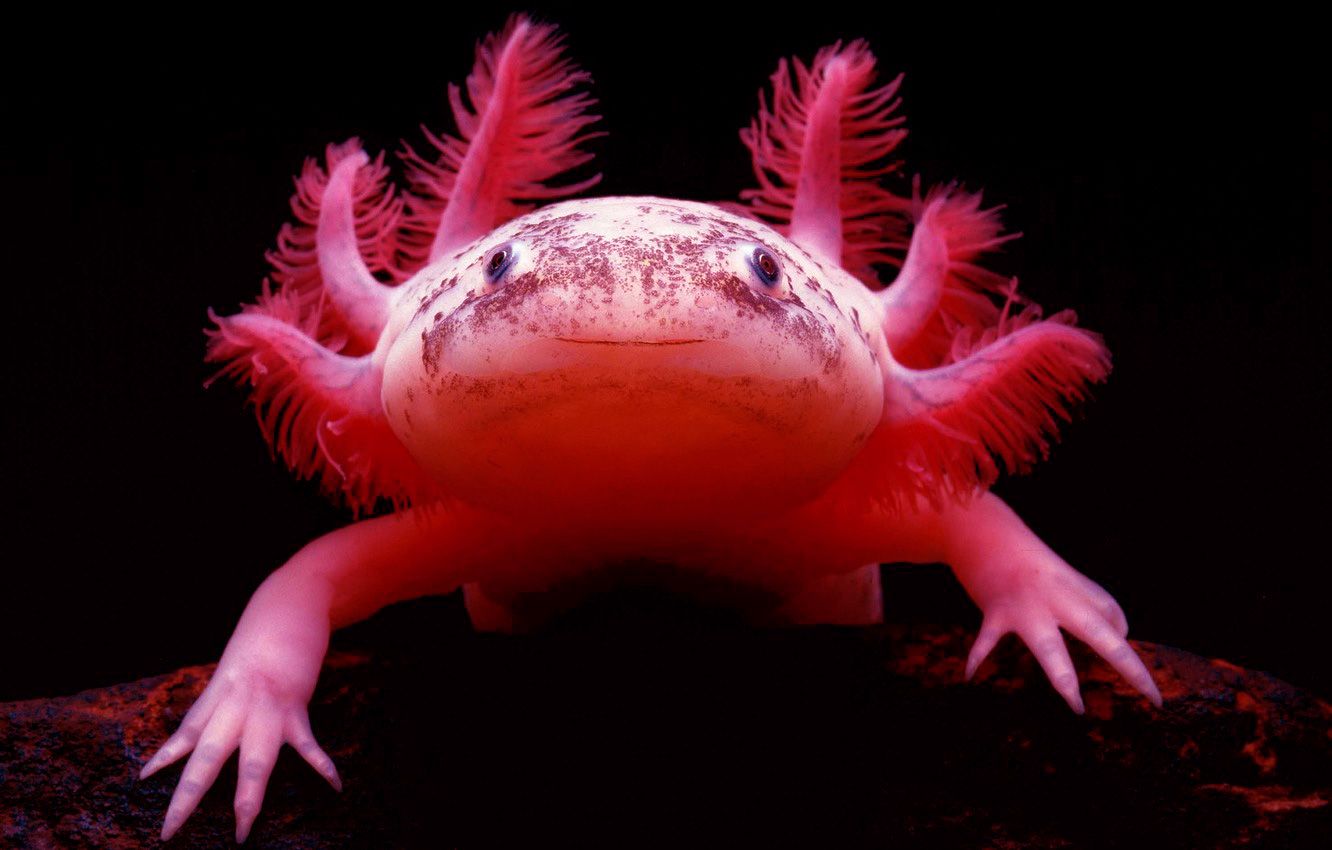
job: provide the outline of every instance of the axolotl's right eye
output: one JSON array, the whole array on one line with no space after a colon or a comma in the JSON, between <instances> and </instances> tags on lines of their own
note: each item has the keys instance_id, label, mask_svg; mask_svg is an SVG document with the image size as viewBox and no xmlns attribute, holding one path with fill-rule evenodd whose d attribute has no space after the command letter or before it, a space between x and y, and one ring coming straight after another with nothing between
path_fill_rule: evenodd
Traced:
<instances>
[{"instance_id":1,"label":"axolotl's right eye","mask_svg":"<svg viewBox=\"0 0 1332 850\"><path fill-rule=\"evenodd\" d=\"M750 256L750 263L759 278L766 286L775 287L779 281L781 274L781 269L775 257L766 249L762 247L755 247Z\"/></svg>"}]
</instances>

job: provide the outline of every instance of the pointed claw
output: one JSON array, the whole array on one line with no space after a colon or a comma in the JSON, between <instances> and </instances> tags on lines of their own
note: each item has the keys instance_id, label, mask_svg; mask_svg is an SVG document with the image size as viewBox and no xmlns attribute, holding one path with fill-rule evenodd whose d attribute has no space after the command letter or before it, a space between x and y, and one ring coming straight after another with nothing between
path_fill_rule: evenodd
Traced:
<instances>
[{"instance_id":1,"label":"pointed claw","mask_svg":"<svg viewBox=\"0 0 1332 850\"><path fill-rule=\"evenodd\" d=\"M258 712L251 715L241 736L237 786L234 804L236 820L236 842L244 843L261 809L266 788L283 741L282 724L270 700L261 699Z\"/></svg>"},{"instance_id":2,"label":"pointed claw","mask_svg":"<svg viewBox=\"0 0 1332 850\"><path fill-rule=\"evenodd\" d=\"M139 779L145 779L161 769L175 762L194 749L209 721L215 707L220 700L224 689L221 685L211 682L185 715L177 729L141 769Z\"/></svg>"},{"instance_id":3,"label":"pointed claw","mask_svg":"<svg viewBox=\"0 0 1332 850\"><path fill-rule=\"evenodd\" d=\"M242 816L242 810L238 807L236 810L236 817L235 842L240 845L246 841L258 812L257 808L252 811L246 811L244 816Z\"/></svg>"},{"instance_id":4,"label":"pointed claw","mask_svg":"<svg viewBox=\"0 0 1332 850\"><path fill-rule=\"evenodd\" d=\"M176 810L169 810L165 818L160 834L160 840L164 842L169 840L178 830L188 815L187 813Z\"/></svg>"},{"instance_id":5,"label":"pointed claw","mask_svg":"<svg viewBox=\"0 0 1332 850\"><path fill-rule=\"evenodd\" d=\"M234 806L236 822L235 839L237 843L243 843L248 836L260 810L262 805L263 788L259 788L256 796L252 796L242 799L239 794Z\"/></svg>"},{"instance_id":6,"label":"pointed claw","mask_svg":"<svg viewBox=\"0 0 1332 850\"><path fill-rule=\"evenodd\" d=\"M1031 650L1057 692L1061 695L1076 714L1083 714L1085 710L1079 687L1077 675L1065 643L1057 628L1052 625L1041 625L1020 630L1020 636Z\"/></svg>"},{"instance_id":7,"label":"pointed claw","mask_svg":"<svg viewBox=\"0 0 1332 850\"><path fill-rule=\"evenodd\" d=\"M165 767L177 761L192 751L198 741L202 731L193 727L183 727L173 735L143 767L140 772L140 779L145 779Z\"/></svg>"},{"instance_id":8,"label":"pointed claw","mask_svg":"<svg viewBox=\"0 0 1332 850\"><path fill-rule=\"evenodd\" d=\"M964 680L970 681L977 669L995 647L1006 631L990 618L986 617L983 621L977 637L969 653L964 674Z\"/></svg>"},{"instance_id":9,"label":"pointed claw","mask_svg":"<svg viewBox=\"0 0 1332 850\"><path fill-rule=\"evenodd\" d=\"M177 753L172 744L172 740L168 740L142 767L139 774L139 779L146 779L162 768L177 760L184 752Z\"/></svg>"},{"instance_id":10,"label":"pointed claw","mask_svg":"<svg viewBox=\"0 0 1332 850\"><path fill-rule=\"evenodd\" d=\"M210 720L181 776L168 808L162 831L162 840L168 840L196 808L208 788L212 785L222 766L237 746L241 720L240 712L228 704L222 707Z\"/></svg>"},{"instance_id":11,"label":"pointed claw","mask_svg":"<svg viewBox=\"0 0 1332 850\"><path fill-rule=\"evenodd\" d=\"M1128 683L1145 696L1158 708L1162 706L1162 698L1159 690L1146 667L1128 642L1107 624L1095 625L1076 621L1068 626L1070 632L1086 643L1117 671Z\"/></svg>"},{"instance_id":12,"label":"pointed claw","mask_svg":"<svg viewBox=\"0 0 1332 850\"><path fill-rule=\"evenodd\" d=\"M290 718L287 733L287 739L307 763L322 776L338 792L342 792L342 783L333 761L317 742L311 730L308 715L305 711L300 711Z\"/></svg>"}]
</instances>

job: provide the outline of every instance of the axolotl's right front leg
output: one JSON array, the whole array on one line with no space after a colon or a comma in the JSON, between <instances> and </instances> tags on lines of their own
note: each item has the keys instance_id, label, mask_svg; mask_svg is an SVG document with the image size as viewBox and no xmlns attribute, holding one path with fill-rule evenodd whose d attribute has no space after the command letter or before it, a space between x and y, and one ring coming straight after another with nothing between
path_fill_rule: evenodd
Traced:
<instances>
[{"instance_id":1,"label":"axolotl's right front leg","mask_svg":"<svg viewBox=\"0 0 1332 850\"><path fill-rule=\"evenodd\" d=\"M984 614L981 628L964 668L968 680L1004 634L1013 632L1028 646L1057 691L1077 714L1085 711L1077 678L1061 629L1082 640L1157 707L1163 700L1152 676L1127 640L1128 625L1122 610L1106 590L1065 562L1035 535L1015 513L994 494L985 492L965 503L936 507L920 502L913 511L898 515L868 501L860 512L846 509L844 501L826 500L782 521L787 533L778 548L763 553L774 574L788 578L796 573L791 564L871 564L875 566L813 575L803 584L777 588L787 601L779 612L787 622L872 622L874 609L866 604L865 593L877 589L866 580L881 562L947 563ZM781 529L766 532L776 539ZM789 529L804 529L792 537Z\"/></svg>"},{"instance_id":2,"label":"axolotl's right front leg","mask_svg":"<svg viewBox=\"0 0 1332 850\"><path fill-rule=\"evenodd\" d=\"M249 602L209 682L176 731L140 771L143 779L192 752L167 810L160 837L168 840L192 813L233 751L241 750L235 799L236 841L244 841L259 811L267 783L283 743L288 743L337 790L341 785L335 766L312 734L307 710L333 629L356 622L396 601L455 590L486 564L512 556L491 551L498 541L513 538L495 527L491 517L440 510L412 510L360 522L333 532L308 544L262 583Z\"/></svg>"}]
</instances>

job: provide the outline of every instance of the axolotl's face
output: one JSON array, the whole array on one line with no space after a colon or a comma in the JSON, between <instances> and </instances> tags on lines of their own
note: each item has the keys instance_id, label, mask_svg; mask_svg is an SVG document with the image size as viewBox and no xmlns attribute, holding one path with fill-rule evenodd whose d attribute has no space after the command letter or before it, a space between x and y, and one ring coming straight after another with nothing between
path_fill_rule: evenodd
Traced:
<instances>
[{"instance_id":1,"label":"axolotl's face","mask_svg":"<svg viewBox=\"0 0 1332 850\"><path fill-rule=\"evenodd\" d=\"M392 428L413 456L452 495L496 507L579 505L603 511L726 511L728 516L761 513L812 498L848 466L880 419L883 394L877 355L882 344L865 287L840 269L818 263L771 228L710 205L648 198L602 198L557 204L512 221L457 254L434 262L403 288L380 346L384 359L383 403Z\"/></svg>"}]
</instances>

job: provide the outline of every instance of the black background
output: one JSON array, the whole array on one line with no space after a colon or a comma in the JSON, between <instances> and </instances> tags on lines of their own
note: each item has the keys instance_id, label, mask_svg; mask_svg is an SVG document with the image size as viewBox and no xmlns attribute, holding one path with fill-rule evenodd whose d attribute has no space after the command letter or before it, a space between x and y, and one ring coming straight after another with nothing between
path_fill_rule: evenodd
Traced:
<instances>
[{"instance_id":1,"label":"black background","mask_svg":"<svg viewBox=\"0 0 1332 850\"><path fill-rule=\"evenodd\" d=\"M869 18L830 9L795 21L772 10L728 17L641 7L609 14L536 9L568 31L572 55L593 74L608 137L595 143L605 194L649 194L707 200L733 198L752 179L738 136L779 56L811 54L837 37L868 37L887 73L906 72L907 166L930 182L959 178L1006 206L1006 222L1026 234L993 263L1050 310L1071 306L1110 343L1117 369L1046 464L996 488L1056 550L1119 597L1136 636L1258 667L1330 695L1326 621L1329 321L1327 107L1294 21L1223 27L1123 19L1098 21ZM216 659L252 588L302 544L347 519L273 462L237 390L202 387L205 308L229 312L256 294L302 158L355 134L373 151L420 139L417 123L450 130L443 85L466 76L476 37L502 24L505 10L468 9L446 19L154 22L153 35L133 22L9 33L3 162L7 363L4 370L4 563L0 588L0 700L66 693ZM977 614L944 569L915 566L886 572L889 619L977 622Z\"/></svg>"}]
</instances>

